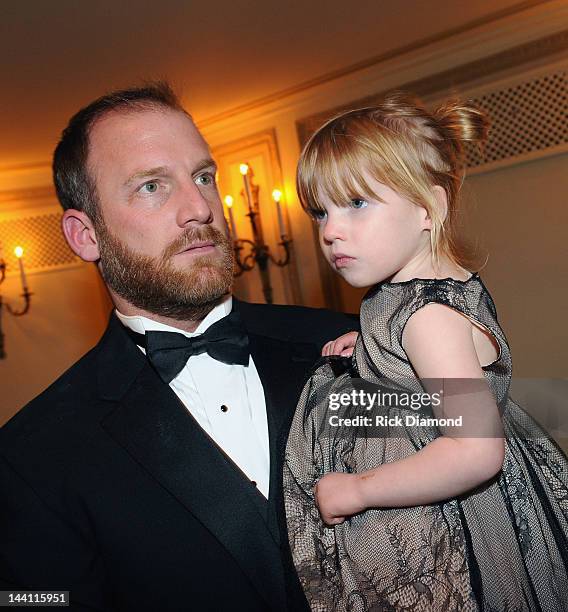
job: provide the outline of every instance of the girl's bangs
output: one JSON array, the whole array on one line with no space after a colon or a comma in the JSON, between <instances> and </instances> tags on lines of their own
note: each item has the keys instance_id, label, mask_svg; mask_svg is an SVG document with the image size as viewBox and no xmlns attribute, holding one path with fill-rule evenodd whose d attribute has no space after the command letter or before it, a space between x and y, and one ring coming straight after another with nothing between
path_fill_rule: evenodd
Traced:
<instances>
[{"instance_id":1,"label":"girl's bangs","mask_svg":"<svg viewBox=\"0 0 568 612\"><path fill-rule=\"evenodd\" d=\"M376 163L371 163L372 151L355 137L347 134L327 134L319 133L315 139L310 142L302 157L298 170L298 190L303 207L309 212L310 209L320 211L324 210L323 199L327 200L340 207L348 206L354 198L376 198L364 174L370 174L378 180Z\"/></svg>"}]
</instances>

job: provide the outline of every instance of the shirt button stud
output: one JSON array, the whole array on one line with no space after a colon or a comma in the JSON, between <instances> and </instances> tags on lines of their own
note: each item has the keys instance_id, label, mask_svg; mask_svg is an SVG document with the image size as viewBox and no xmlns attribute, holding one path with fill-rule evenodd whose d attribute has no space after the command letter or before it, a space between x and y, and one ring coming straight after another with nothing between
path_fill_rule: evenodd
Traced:
<instances>
[{"instance_id":1,"label":"shirt button stud","mask_svg":"<svg viewBox=\"0 0 568 612\"><path fill-rule=\"evenodd\" d=\"M228 412L229 409L228 406L227 406L223 404L222 406L221 404L221 411L224 413Z\"/></svg>"},{"instance_id":2,"label":"shirt button stud","mask_svg":"<svg viewBox=\"0 0 568 612\"><path fill-rule=\"evenodd\" d=\"M251 480L251 484L255 487L257 486L257 482L253 480Z\"/></svg>"}]
</instances>

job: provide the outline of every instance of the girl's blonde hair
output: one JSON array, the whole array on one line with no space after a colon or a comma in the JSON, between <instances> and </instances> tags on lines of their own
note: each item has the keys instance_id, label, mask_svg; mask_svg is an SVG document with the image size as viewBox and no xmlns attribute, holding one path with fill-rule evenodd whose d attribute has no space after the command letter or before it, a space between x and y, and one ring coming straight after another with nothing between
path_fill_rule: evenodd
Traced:
<instances>
[{"instance_id":1,"label":"girl's blonde hair","mask_svg":"<svg viewBox=\"0 0 568 612\"><path fill-rule=\"evenodd\" d=\"M297 175L297 188L302 207L310 213L323 210L321 198L326 197L339 206L346 206L355 198L376 198L365 179L365 173L399 193L412 202L426 208L432 223L430 237L434 262L438 263L442 254L458 265L466 267L471 263L456 236L456 229L458 196L464 176L464 142L485 142L488 129L488 120L482 112L471 104L449 101L431 113L415 98L398 91L387 96L378 106L347 111L331 119L315 132L306 144L300 158ZM445 219L432 188L437 185L445 190L448 205Z\"/></svg>"}]
</instances>

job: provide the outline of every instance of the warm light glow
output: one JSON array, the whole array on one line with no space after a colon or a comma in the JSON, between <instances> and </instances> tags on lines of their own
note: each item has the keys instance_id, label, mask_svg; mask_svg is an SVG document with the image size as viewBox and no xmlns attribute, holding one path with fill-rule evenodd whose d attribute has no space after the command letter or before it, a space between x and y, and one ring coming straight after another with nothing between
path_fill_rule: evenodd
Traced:
<instances>
[{"instance_id":1,"label":"warm light glow","mask_svg":"<svg viewBox=\"0 0 568 612\"><path fill-rule=\"evenodd\" d=\"M224 200L225 203L228 208L231 208L233 204L234 201L232 196L228 195L227 195Z\"/></svg>"},{"instance_id":2,"label":"warm light glow","mask_svg":"<svg viewBox=\"0 0 568 612\"><path fill-rule=\"evenodd\" d=\"M239 168L241 174L244 176L248 174L248 170L249 168L247 164L241 164Z\"/></svg>"},{"instance_id":3,"label":"warm light glow","mask_svg":"<svg viewBox=\"0 0 568 612\"><path fill-rule=\"evenodd\" d=\"M21 246L17 246L16 248L15 246L14 252L17 258L21 258L23 255L24 250L23 249Z\"/></svg>"},{"instance_id":4,"label":"warm light glow","mask_svg":"<svg viewBox=\"0 0 568 612\"><path fill-rule=\"evenodd\" d=\"M272 197L275 202L280 202L282 197L282 193L280 190L276 189L274 189L272 193Z\"/></svg>"}]
</instances>

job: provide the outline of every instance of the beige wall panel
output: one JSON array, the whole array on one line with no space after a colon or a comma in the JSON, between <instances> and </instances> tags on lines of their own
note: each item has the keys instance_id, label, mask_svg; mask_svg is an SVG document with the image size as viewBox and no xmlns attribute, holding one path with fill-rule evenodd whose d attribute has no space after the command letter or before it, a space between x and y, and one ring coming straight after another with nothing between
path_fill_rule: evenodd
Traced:
<instances>
[{"instance_id":1,"label":"beige wall panel","mask_svg":"<svg viewBox=\"0 0 568 612\"><path fill-rule=\"evenodd\" d=\"M487 253L488 261L481 274L494 298L501 323L508 337L512 351L515 377L568 377L568 327L566 323L566 306L568 302L568 260L566 247L568 222L568 207L565 202L568 191L568 153L473 176L467 179L464 215L469 237L478 240L479 253Z\"/></svg>"},{"instance_id":2,"label":"beige wall panel","mask_svg":"<svg viewBox=\"0 0 568 612\"><path fill-rule=\"evenodd\" d=\"M14 317L5 312L3 318L6 358L0 361L0 424L8 419L26 403L42 391L97 342L105 329L110 309L110 302L94 264L80 264L66 269L50 272L28 274L29 287L33 293L30 312L23 317ZM19 303L20 285L17 275L7 279L2 286L2 296L16 307Z\"/></svg>"}]
</instances>

